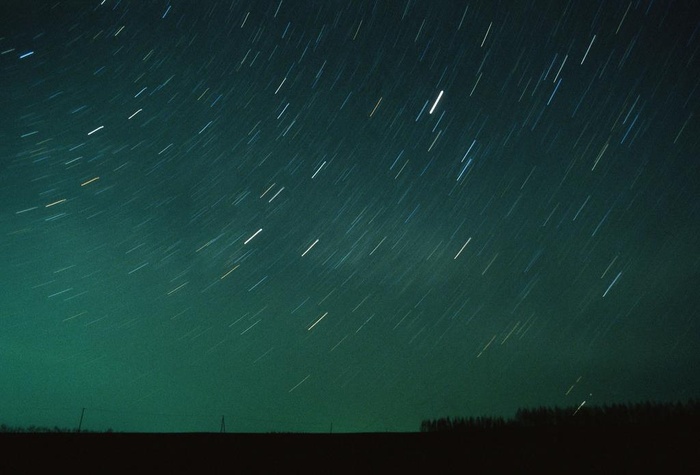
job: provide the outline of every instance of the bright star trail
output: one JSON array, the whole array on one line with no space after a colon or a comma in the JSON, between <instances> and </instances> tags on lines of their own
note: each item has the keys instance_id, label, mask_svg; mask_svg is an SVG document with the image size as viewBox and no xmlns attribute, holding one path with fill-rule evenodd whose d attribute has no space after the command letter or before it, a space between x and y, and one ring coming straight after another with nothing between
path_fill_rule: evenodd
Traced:
<instances>
[{"instance_id":1,"label":"bright star trail","mask_svg":"<svg viewBox=\"0 0 700 475\"><path fill-rule=\"evenodd\" d=\"M700 21L690 2L431 1L185 1L89 0L5 3L0 12L0 158L0 256L0 424L72 427L85 407L83 428L134 431L215 431L224 414L230 431L383 431L417 431L422 419L450 416L511 415L520 407L601 405L614 402L674 401L700 397L700 126Z\"/></svg>"}]
</instances>

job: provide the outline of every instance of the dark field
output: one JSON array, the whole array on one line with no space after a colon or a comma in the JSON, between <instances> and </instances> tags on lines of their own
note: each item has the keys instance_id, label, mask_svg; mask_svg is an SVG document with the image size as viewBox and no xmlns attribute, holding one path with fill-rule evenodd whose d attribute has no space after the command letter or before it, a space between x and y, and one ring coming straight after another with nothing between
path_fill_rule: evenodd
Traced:
<instances>
[{"instance_id":1,"label":"dark field","mask_svg":"<svg viewBox=\"0 0 700 475\"><path fill-rule=\"evenodd\" d=\"M585 428L512 428L461 433L385 433L363 434L134 434L118 433L86 434L78 433L4 434L0 436L0 450L5 454L0 464L0 473L16 473L38 466L72 471L98 473L111 469L165 473L170 471L244 473L339 473L415 471L426 473L469 473L475 470L487 470L516 472L549 469L561 473L673 473L697 473L699 466L696 449L697 425L668 425Z\"/></svg>"}]
</instances>

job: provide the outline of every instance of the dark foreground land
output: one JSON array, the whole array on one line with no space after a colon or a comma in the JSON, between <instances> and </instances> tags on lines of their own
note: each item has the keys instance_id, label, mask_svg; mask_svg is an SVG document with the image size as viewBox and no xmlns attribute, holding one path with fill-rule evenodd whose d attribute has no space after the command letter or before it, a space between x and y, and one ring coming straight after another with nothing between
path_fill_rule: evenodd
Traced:
<instances>
[{"instance_id":1,"label":"dark foreground land","mask_svg":"<svg viewBox=\"0 0 700 475\"><path fill-rule=\"evenodd\" d=\"M532 473L547 470L553 473L700 473L700 457L697 424L659 424L606 427L546 427L530 428L516 427L460 432L386 433L368 434L221 434L33 433L0 434L0 474L35 472L36 468L48 468L51 472L106 473L115 471L133 473L459 473L495 472Z\"/></svg>"}]
</instances>

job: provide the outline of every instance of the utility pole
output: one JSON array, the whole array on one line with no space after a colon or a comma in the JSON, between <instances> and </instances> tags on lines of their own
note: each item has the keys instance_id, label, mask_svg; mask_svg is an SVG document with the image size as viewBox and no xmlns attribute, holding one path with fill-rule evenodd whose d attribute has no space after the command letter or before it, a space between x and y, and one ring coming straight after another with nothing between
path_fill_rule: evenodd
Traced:
<instances>
[{"instance_id":1,"label":"utility pole","mask_svg":"<svg viewBox=\"0 0 700 475\"><path fill-rule=\"evenodd\" d=\"M222 415L221 420L220 433L225 433L226 431L224 415Z\"/></svg>"},{"instance_id":2,"label":"utility pole","mask_svg":"<svg viewBox=\"0 0 700 475\"><path fill-rule=\"evenodd\" d=\"M79 423L77 430L77 432L80 432L82 427L83 418L84 416L85 408L83 407L82 409L80 418Z\"/></svg>"}]
</instances>

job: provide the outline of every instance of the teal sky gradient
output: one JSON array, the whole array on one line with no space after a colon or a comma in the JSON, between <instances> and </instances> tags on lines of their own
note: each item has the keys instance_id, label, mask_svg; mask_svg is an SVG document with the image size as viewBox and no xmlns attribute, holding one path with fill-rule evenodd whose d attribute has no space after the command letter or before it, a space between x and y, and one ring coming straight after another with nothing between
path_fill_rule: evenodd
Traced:
<instances>
[{"instance_id":1,"label":"teal sky gradient","mask_svg":"<svg viewBox=\"0 0 700 475\"><path fill-rule=\"evenodd\" d=\"M0 421L10 425L75 426L85 407L84 429L138 431L217 431L223 414L229 431L383 431L417 431L422 419L446 416L512 415L518 407L682 400L700 397L698 293L700 264L698 84L700 35L697 16L677 2L517 2L262 2L106 1L6 4L0 25L0 256Z\"/></svg>"}]
</instances>

